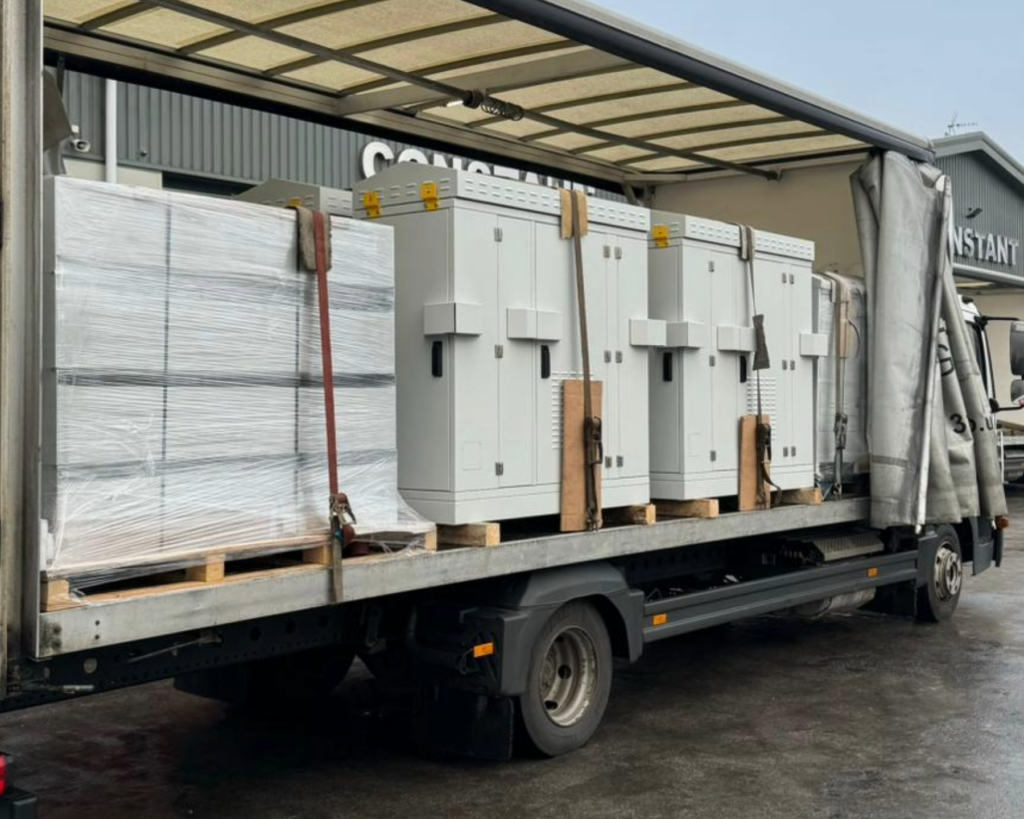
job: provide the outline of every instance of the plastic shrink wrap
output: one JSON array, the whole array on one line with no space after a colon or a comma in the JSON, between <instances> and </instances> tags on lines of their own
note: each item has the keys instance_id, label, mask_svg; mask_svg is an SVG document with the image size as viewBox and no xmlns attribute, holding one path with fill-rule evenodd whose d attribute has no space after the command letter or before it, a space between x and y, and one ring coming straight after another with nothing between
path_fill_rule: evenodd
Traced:
<instances>
[{"instance_id":1,"label":"plastic shrink wrap","mask_svg":"<svg viewBox=\"0 0 1024 819\"><path fill-rule=\"evenodd\" d=\"M102 583L147 566L190 563L206 556L260 553L324 542L328 527L328 481L316 275L298 269L295 212L244 203L61 178L48 180L43 376L44 382L43 513L48 534L44 570L52 577L85 576ZM352 501L361 537L378 532L400 549L433 528L405 505L398 493L395 419L393 238L389 227L337 218L332 220L333 265L329 279L340 484Z\"/></svg>"}]
</instances>

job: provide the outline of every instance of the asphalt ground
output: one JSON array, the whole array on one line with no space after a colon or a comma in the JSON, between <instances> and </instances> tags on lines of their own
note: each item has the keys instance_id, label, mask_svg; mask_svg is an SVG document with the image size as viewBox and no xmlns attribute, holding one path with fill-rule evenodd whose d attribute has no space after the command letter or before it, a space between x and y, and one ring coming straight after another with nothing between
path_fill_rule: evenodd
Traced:
<instances>
[{"instance_id":1,"label":"asphalt ground","mask_svg":"<svg viewBox=\"0 0 1024 819\"><path fill-rule=\"evenodd\" d=\"M641 663L617 670L609 708L597 736L583 750L552 760L521 758L505 765L437 757L413 744L409 712L402 702L388 698L365 669L357 667L329 701L287 716L245 717L214 702L177 692L165 682L6 715L0 718L0 746L16 754L19 784L41 796L41 817L87 819L194 817L318 819L341 817L464 817L473 819L598 817L757 817L850 819L884 817L1020 819L1024 809L1024 494L1013 494L1005 565L966 582L958 613L950 624L934 625L860 612L809 620L785 615L764 617L649 646Z\"/></svg>"}]
</instances>

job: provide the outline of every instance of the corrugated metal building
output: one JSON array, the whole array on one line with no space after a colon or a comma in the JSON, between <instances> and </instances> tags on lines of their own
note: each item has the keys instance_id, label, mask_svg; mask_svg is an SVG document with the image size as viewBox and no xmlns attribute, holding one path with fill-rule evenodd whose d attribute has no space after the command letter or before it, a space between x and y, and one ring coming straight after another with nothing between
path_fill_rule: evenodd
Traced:
<instances>
[{"instance_id":1,"label":"corrugated metal building","mask_svg":"<svg viewBox=\"0 0 1024 819\"><path fill-rule=\"evenodd\" d=\"M953 184L954 269L962 292L971 294L983 315L1024 318L1024 226L1024 167L984 133L970 133L936 140L936 164L950 176ZM1009 321L993 321L987 327L992 354L994 380L999 404L1009 405L1009 385L1014 378L1009 365ZM1024 421L1024 410L1000 416L1001 420Z\"/></svg>"},{"instance_id":2,"label":"corrugated metal building","mask_svg":"<svg viewBox=\"0 0 1024 819\"><path fill-rule=\"evenodd\" d=\"M984 133L970 133L936 140L936 164L952 178L955 237L954 243L956 271L959 277L974 280L988 289L999 284L1015 287L1024 285L1024 255L1021 251L1021 242L1024 237L1024 168Z\"/></svg>"},{"instance_id":3,"label":"corrugated metal building","mask_svg":"<svg viewBox=\"0 0 1024 819\"><path fill-rule=\"evenodd\" d=\"M128 83L107 83L101 78L69 71L65 76L64 94L71 122L79 128L79 139L68 146L66 153L70 174L102 177L106 144L105 119L106 88L114 88L117 99L116 147L119 181L223 195L233 194L273 177L347 189L388 162L400 159L452 166L453 161L474 171L547 182L545 178L511 169L424 150L416 146L343 129Z\"/></svg>"}]
</instances>

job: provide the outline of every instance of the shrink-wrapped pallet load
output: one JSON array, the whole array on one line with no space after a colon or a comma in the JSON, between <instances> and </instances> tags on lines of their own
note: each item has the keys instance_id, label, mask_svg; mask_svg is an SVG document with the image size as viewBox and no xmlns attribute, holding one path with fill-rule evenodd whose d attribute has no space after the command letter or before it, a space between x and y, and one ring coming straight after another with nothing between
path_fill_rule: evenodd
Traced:
<instances>
[{"instance_id":1,"label":"shrink-wrapped pallet load","mask_svg":"<svg viewBox=\"0 0 1024 819\"><path fill-rule=\"evenodd\" d=\"M49 541L42 568L52 576L87 576L104 581L152 565L185 564L212 554L244 555L320 543L328 529L328 481L316 276L298 267L295 216L291 211L203 197L58 178L49 181L46 226L43 511ZM406 507L398 493L395 418L393 241L390 228L335 217L331 225L333 260L329 283L340 481L358 515L360 535L401 532L399 546L414 541L431 527Z\"/></svg>"}]
</instances>

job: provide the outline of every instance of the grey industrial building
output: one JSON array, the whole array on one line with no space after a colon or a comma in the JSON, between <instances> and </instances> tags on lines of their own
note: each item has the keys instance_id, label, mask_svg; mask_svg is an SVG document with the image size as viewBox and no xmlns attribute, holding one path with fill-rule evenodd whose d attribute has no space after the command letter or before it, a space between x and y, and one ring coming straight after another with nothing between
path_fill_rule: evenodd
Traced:
<instances>
[{"instance_id":1,"label":"grey industrial building","mask_svg":"<svg viewBox=\"0 0 1024 819\"><path fill-rule=\"evenodd\" d=\"M104 179L108 148L116 159L116 179L121 182L213 194L232 195L273 177L339 188L349 188L384 165L397 160L428 162L535 181L547 180L510 168L441 154L405 143L353 131L129 83L117 82L70 71L64 76L64 95L72 123L78 128L78 139L70 141L65 153L70 174ZM115 115L107 118L106 95L117 95ZM114 136L108 145L108 129Z\"/></svg>"},{"instance_id":2,"label":"grey industrial building","mask_svg":"<svg viewBox=\"0 0 1024 819\"><path fill-rule=\"evenodd\" d=\"M968 133L936 140L936 163L953 181L954 270L962 293L972 295L983 315L1024 318L1024 225L1024 168L985 133ZM988 326L997 398L1004 407L1009 404L1009 386L1014 377L1010 371L1008 351L1009 322L993 321ZM1024 422L1023 410L1000 415L1002 421Z\"/></svg>"}]
</instances>

